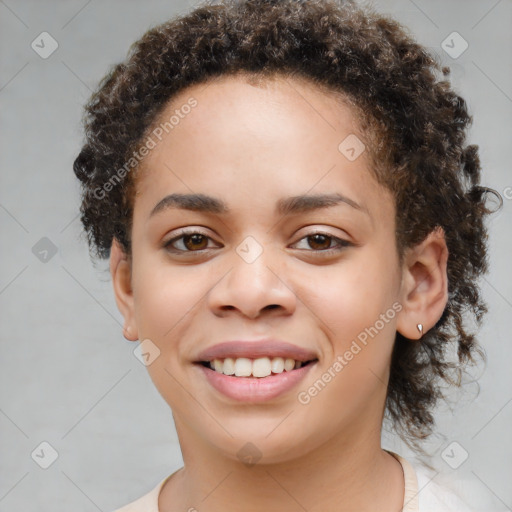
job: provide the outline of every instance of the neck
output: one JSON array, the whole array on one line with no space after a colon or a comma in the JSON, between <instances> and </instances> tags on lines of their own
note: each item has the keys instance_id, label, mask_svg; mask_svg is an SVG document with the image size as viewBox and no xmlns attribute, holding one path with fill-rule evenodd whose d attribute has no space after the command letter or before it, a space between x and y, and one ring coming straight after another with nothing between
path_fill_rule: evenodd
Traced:
<instances>
[{"instance_id":1,"label":"neck","mask_svg":"<svg viewBox=\"0 0 512 512\"><path fill-rule=\"evenodd\" d=\"M269 510L322 512L335 510L339 512L368 511L395 512L402 509L404 493L404 480L400 463L380 447L380 431L368 432L356 439L344 432L321 445L299 456L279 463L246 465L236 458L224 456L199 440L190 438L190 430L183 428L175 418L181 448L194 446L194 450L183 450L185 466L173 475L162 489L159 500L159 512L173 512L177 510L198 510L202 512L229 512L242 509L246 512Z\"/></svg>"}]
</instances>

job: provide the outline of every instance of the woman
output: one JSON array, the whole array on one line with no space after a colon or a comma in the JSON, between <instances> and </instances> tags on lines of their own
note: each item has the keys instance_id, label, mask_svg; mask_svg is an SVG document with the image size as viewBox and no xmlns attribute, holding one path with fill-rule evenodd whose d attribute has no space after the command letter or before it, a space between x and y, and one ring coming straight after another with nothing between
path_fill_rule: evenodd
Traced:
<instances>
[{"instance_id":1,"label":"woman","mask_svg":"<svg viewBox=\"0 0 512 512\"><path fill-rule=\"evenodd\" d=\"M132 48L127 60L110 70L86 107L85 129L87 138L73 168L83 185L82 220L93 255L109 259L116 301L125 323L124 337L140 343L140 354L157 389L172 409L185 465L123 511L161 512L183 510L389 511L470 510L462 499L434 482L424 487L424 468L415 469L405 458L381 447L382 422L388 418L405 441L421 453L420 441L433 432L433 409L441 395L442 380L456 385L465 366L483 354L462 320L466 310L480 323L486 309L475 280L487 270L486 193L495 191L479 186L480 170L477 147L464 142L471 119L464 101L439 74L449 74L393 20L349 2L243 0L203 6L148 31ZM457 348L458 363L448 360L448 348Z\"/></svg>"}]
</instances>

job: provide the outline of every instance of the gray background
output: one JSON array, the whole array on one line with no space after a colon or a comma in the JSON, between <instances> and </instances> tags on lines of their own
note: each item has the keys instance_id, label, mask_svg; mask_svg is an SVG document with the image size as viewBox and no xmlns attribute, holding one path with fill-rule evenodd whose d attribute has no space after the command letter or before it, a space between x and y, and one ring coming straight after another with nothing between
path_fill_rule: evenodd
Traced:
<instances>
[{"instance_id":1,"label":"gray background","mask_svg":"<svg viewBox=\"0 0 512 512\"><path fill-rule=\"evenodd\" d=\"M2 258L0 269L1 368L0 375L0 511L112 510L148 492L160 480L183 465L170 410L154 387L145 368L132 353L137 346L122 337L122 318L116 307L106 264L92 266L78 220L79 188L71 168L82 141L80 121L84 101L110 66L124 58L130 44L140 37L148 28L192 7L192 3L174 1L52 1L0 0L0 97L1 119L0 158L1 167L0 216ZM373 3L379 10L393 15L452 69L452 84L465 98L475 119L469 138L480 145L484 184L509 194L502 210L489 221L491 271L481 282L490 310L480 336L490 361L473 372L480 388L468 383L466 394L455 394L459 406L452 410L444 405L438 412L438 434L427 444L439 473L461 481L467 478L472 489L484 498L492 497L503 510L512 510L512 443L511 439L512 409L511 347L508 321L512 313L512 272L510 268L512 211L512 139L512 1L381 0ZM44 60L30 46L43 30L50 33L60 46L51 56ZM455 30L470 44L456 60L445 53L440 43ZM441 455L453 441L456 458L466 450L470 457L457 469L450 468ZM391 433L384 434L384 445L413 460L412 454ZM46 470L38 465L50 462L51 450L41 442L48 442L59 455ZM48 238L58 252L40 253L48 244Z\"/></svg>"}]
</instances>

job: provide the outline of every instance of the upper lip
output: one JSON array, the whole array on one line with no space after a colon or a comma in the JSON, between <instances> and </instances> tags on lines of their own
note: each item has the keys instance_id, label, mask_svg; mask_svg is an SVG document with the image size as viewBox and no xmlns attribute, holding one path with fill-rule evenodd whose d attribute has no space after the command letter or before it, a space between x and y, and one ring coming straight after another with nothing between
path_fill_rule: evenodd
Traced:
<instances>
[{"instance_id":1,"label":"upper lip","mask_svg":"<svg viewBox=\"0 0 512 512\"><path fill-rule=\"evenodd\" d=\"M264 357L275 357L290 358L298 361L305 362L317 359L317 355L313 352L309 350L290 343L274 339L263 339L256 341L242 340L226 341L207 348L200 353L196 362L202 362L211 361L215 359L237 358L242 357L253 359Z\"/></svg>"}]
</instances>

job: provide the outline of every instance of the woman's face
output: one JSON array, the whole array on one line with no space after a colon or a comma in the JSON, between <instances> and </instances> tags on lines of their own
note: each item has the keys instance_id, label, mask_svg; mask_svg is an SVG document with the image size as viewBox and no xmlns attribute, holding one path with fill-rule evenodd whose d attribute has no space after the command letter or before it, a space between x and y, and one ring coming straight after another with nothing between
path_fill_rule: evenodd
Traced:
<instances>
[{"instance_id":1,"label":"woman's face","mask_svg":"<svg viewBox=\"0 0 512 512\"><path fill-rule=\"evenodd\" d=\"M132 238L131 285L120 307L135 339L144 340L149 373L160 393L171 407L184 451L207 447L234 459L253 449L262 462L276 462L295 458L329 441L351 444L379 439L391 354L395 336L401 277L395 244L394 204L391 194L376 183L368 171L369 162L358 132L357 120L347 107L304 81L283 78L255 87L239 77L225 77L207 85L192 86L173 99L161 118L168 126L154 132L139 181L134 206ZM298 370L262 378L213 375L226 392L211 384L211 370L198 363L202 352L226 341L259 342L270 339L283 341L305 350L317 361L301 371L301 375L287 388L280 384ZM172 194L201 194L226 207L206 210L188 208L164 198ZM297 196L336 196L346 199L321 205L322 201L290 200ZM253 379L252 393L245 395L239 380ZM262 392L266 378L276 381L273 393Z\"/></svg>"}]
</instances>

